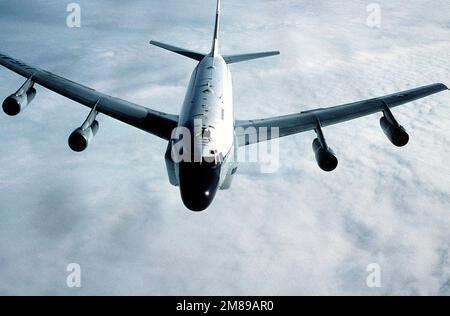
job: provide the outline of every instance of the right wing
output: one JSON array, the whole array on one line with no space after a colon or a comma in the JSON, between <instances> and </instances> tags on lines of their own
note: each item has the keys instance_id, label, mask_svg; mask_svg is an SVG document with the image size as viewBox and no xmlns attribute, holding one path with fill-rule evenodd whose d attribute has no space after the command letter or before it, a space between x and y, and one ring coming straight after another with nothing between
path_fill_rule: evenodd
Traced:
<instances>
[{"instance_id":1,"label":"right wing","mask_svg":"<svg viewBox=\"0 0 450 316\"><path fill-rule=\"evenodd\" d=\"M20 61L6 55L0 54L0 65L5 67L28 79L32 78L32 81L52 91L91 108L95 106L97 111L127 124L138 128L166 140L170 140L172 131L178 124L178 116L164 113L149 109L148 108L101 93L95 90L56 75L41 69L30 66Z\"/></svg>"},{"instance_id":2,"label":"right wing","mask_svg":"<svg viewBox=\"0 0 450 316\"><path fill-rule=\"evenodd\" d=\"M333 107L316 109L295 114L264 119L241 121L243 120L236 121L236 134L239 142L239 146L244 146L276 138L313 130L317 129L319 121L321 127L325 127L376 113L385 111L387 106L389 108L394 107L423 98L442 91L448 90L447 86L441 83L430 85L371 99ZM273 127L279 132L274 136L270 133Z\"/></svg>"}]
</instances>

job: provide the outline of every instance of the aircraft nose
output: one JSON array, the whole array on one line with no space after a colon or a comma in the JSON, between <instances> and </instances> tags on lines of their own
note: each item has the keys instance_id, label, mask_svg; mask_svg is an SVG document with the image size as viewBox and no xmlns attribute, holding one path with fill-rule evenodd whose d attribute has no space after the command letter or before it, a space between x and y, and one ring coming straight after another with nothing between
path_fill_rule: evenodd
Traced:
<instances>
[{"instance_id":1,"label":"aircraft nose","mask_svg":"<svg viewBox=\"0 0 450 316\"><path fill-rule=\"evenodd\" d=\"M181 190L181 195L184 205L190 210L194 212L201 212L207 209L213 202L216 191L204 191L204 192L199 190L195 192L191 191Z\"/></svg>"},{"instance_id":2,"label":"aircraft nose","mask_svg":"<svg viewBox=\"0 0 450 316\"><path fill-rule=\"evenodd\" d=\"M180 189L181 197L185 206L190 210L196 212L200 212L205 210L212 204L218 189L220 177L220 166L217 165L213 166L207 166L196 163L182 163L180 166Z\"/></svg>"}]
</instances>

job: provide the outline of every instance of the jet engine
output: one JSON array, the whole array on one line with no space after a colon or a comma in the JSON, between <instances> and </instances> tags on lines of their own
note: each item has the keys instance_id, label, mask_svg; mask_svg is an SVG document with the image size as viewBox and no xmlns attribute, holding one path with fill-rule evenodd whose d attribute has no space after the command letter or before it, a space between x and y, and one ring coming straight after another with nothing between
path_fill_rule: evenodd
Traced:
<instances>
[{"instance_id":1,"label":"jet engine","mask_svg":"<svg viewBox=\"0 0 450 316\"><path fill-rule=\"evenodd\" d=\"M36 94L36 90L34 87L34 83L29 78L25 83L17 92L5 99L2 106L3 110L7 115L11 116L15 116L22 112L32 101Z\"/></svg>"},{"instance_id":2,"label":"jet engine","mask_svg":"<svg viewBox=\"0 0 450 316\"><path fill-rule=\"evenodd\" d=\"M327 148L323 146L318 138L316 138L313 142L312 146L314 151L316 160L320 168L325 171L328 172L334 171L337 168L338 164L338 160L333 151L331 148Z\"/></svg>"},{"instance_id":3,"label":"jet engine","mask_svg":"<svg viewBox=\"0 0 450 316\"><path fill-rule=\"evenodd\" d=\"M384 116L380 120L380 125L384 133L391 142L394 145L398 147L402 147L408 144L409 140L409 135L405 130L396 120L393 115L388 106L387 105L384 111L383 110Z\"/></svg>"},{"instance_id":4,"label":"jet engine","mask_svg":"<svg viewBox=\"0 0 450 316\"><path fill-rule=\"evenodd\" d=\"M338 160L333 151L327 144L321 128L320 121L317 126L316 131L318 137L313 141L312 147L315 154L316 161L321 169L327 172L333 171L337 168L338 164Z\"/></svg>"},{"instance_id":5,"label":"jet engine","mask_svg":"<svg viewBox=\"0 0 450 316\"><path fill-rule=\"evenodd\" d=\"M86 120L83 125L74 131L70 136L68 140L69 147L76 152L82 152L86 150L93 139L97 133L99 129L99 124L96 119L97 113L95 107L91 112Z\"/></svg>"},{"instance_id":6,"label":"jet engine","mask_svg":"<svg viewBox=\"0 0 450 316\"><path fill-rule=\"evenodd\" d=\"M89 145L89 144L97 133L99 128L99 123L95 120L89 127L85 129L81 128L81 127L77 129L70 135L69 140L68 142L71 149L76 152L82 152L86 150Z\"/></svg>"}]
</instances>

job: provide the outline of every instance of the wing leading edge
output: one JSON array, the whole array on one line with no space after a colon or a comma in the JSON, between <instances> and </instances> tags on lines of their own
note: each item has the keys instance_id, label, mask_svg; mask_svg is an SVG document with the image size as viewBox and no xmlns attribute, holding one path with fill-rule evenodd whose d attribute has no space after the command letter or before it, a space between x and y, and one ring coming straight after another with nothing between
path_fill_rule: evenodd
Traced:
<instances>
[{"instance_id":1,"label":"wing leading edge","mask_svg":"<svg viewBox=\"0 0 450 316\"><path fill-rule=\"evenodd\" d=\"M365 116L384 111L386 107L391 108L429 96L449 89L443 83L438 83L413 89L376 98L328 108L322 108L295 114L264 119L252 120L240 120L236 121L236 133L240 147L276 138L313 130L317 128L318 123L324 127L355 119ZM276 128L279 132L272 136L271 129Z\"/></svg>"},{"instance_id":2,"label":"wing leading edge","mask_svg":"<svg viewBox=\"0 0 450 316\"><path fill-rule=\"evenodd\" d=\"M113 118L140 129L166 140L170 140L172 130L178 125L178 116L155 111L139 105L113 97L107 95L82 85L56 75L41 69L30 66L20 61L0 53L0 65L1 65L28 79L32 77L32 81L48 89L72 100L91 108L95 106L97 111Z\"/></svg>"}]
</instances>

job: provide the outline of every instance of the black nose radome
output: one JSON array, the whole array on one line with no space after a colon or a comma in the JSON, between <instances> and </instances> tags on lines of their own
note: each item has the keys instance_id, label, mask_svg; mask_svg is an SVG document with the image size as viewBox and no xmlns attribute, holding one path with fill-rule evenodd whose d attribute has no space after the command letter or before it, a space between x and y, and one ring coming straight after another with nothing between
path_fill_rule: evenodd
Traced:
<instances>
[{"instance_id":1,"label":"black nose radome","mask_svg":"<svg viewBox=\"0 0 450 316\"><path fill-rule=\"evenodd\" d=\"M201 212L207 209L212 203L215 197L216 191L208 191L204 192L198 191L190 191L182 190L181 194L184 205L190 210L194 212Z\"/></svg>"},{"instance_id":2,"label":"black nose radome","mask_svg":"<svg viewBox=\"0 0 450 316\"><path fill-rule=\"evenodd\" d=\"M212 203L218 190L220 178L220 165L211 165L196 163L180 163L180 192L184 204L190 211L199 212L206 210Z\"/></svg>"}]
</instances>

